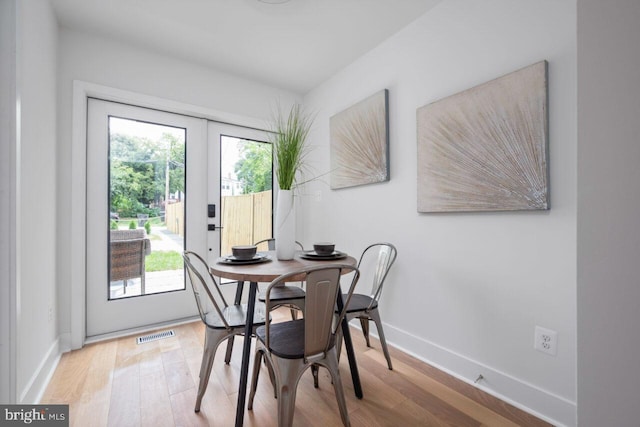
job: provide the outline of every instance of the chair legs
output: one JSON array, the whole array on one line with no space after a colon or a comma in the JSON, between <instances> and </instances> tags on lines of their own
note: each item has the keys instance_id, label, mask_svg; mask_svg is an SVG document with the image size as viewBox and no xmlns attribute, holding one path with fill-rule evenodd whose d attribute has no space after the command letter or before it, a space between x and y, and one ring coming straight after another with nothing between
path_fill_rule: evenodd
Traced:
<instances>
[{"instance_id":1,"label":"chair legs","mask_svg":"<svg viewBox=\"0 0 640 427\"><path fill-rule=\"evenodd\" d=\"M227 346L227 347L225 355L225 364L229 364L231 359L234 341L234 336L232 336L228 339Z\"/></svg>"},{"instance_id":2,"label":"chair legs","mask_svg":"<svg viewBox=\"0 0 640 427\"><path fill-rule=\"evenodd\" d=\"M381 321L377 308L369 312L369 318L375 322L378 333L379 338L383 352L387 361L389 371L393 369L391 360L386 341ZM367 339L367 345L368 343L368 337Z\"/></svg>"},{"instance_id":3,"label":"chair legs","mask_svg":"<svg viewBox=\"0 0 640 427\"><path fill-rule=\"evenodd\" d=\"M360 320L364 336L368 347L370 347L369 332L369 320L374 321L378 334L381 346L387 362L389 370L393 370L392 363L388 349L379 313L377 308L366 313L360 312L354 317L348 317L348 321L356 317ZM336 345L338 361L340 357L342 344L342 336L338 328L338 332Z\"/></svg>"},{"instance_id":4,"label":"chair legs","mask_svg":"<svg viewBox=\"0 0 640 427\"><path fill-rule=\"evenodd\" d=\"M224 330L218 330L206 328L205 341L203 355L199 377L199 383L195 407L194 409L195 413L200 411L201 402L207 388L216 351L219 344L225 339L229 337L228 331Z\"/></svg>"},{"instance_id":5,"label":"chair legs","mask_svg":"<svg viewBox=\"0 0 640 427\"><path fill-rule=\"evenodd\" d=\"M263 357L264 357L270 378L271 383L273 387L274 398L277 398L277 387L275 375L272 367L263 350L257 350L255 355L253 368L251 385L249 393L248 408L250 410L252 409L254 397L257 390L257 387L260 370L260 363Z\"/></svg>"},{"instance_id":6,"label":"chair legs","mask_svg":"<svg viewBox=\"0 0 640 427\"><path fill-rule=\"evenodd\" d=\"M319 366L316 364L312 364L311 367L312 374L314 381L314 388L319 388Z\"/></svg>"},{"instance_id":7,"label":"chair legs","mask_svg":"<svg viewBox=\"0 0 640 427\"><path fill-rule=\"evenodd\" d=\"M252 409L257 386L262 357L264 357L271 376L272 370L275 377L275 396L278 401L278 427L290 427L293 423L298 382L305 370L311 366L317 373L318 365L326 367L330 373L342 421L345 427L350 427L350 422L344 392L340 376L336 347L334 347L327 352L326 358L316 364L305 363L302 359L284 359L267 353L265 349L257 349L254 361L253 372L248 403L248 409Z\"/></svg>"},{"instance_id":8,"label":"chair legs","mask_svg":"<svg viewBox=\"0 0 640 427\"><path fill-rule=\"evenodd\" d=\"M278 410L278 423L279 427L287 427L292 426L295 407L295 402L296 398L298 381L302 372L306 366L302 359L283 359L273 356L272 359L274 363L274 370L276 375Z\"/></svg>"},{"instance_id":9,"label":"chair legs","mask_svg":"<svg viewBox=\"0 0 640 427\"><path fill-rule=\"evenodd\" d=\"M369 319L370 318L362 316L364 317L359 317L360 322L363 334L365 338L367 347L371 347L369 337Z\"/></svg>"},{"instance_id":10,"label":"chair legs","mask_svg":"<svg viewBox=\"0 0 640 427\"><path fill-rule=\"evenodd\" d=\"M350 426L350 420L348 414L344 392L339 371L338 359L337 358L336 347L334 347L327 353L329 353L325 359L325 363L323 365L329 370L331 377L342 421L345 427Z\"/></svg>"},{"instance_id":11,"label":"chair legs","mask_svg":"<svg viewBox=\"0 0 640 427\"><path fill-rule=\"evenodd\" d=\"M257 350L255 354L252 375L251 384L249 393L249 397L247 406L248 410L253 410L253 402L257 388L258 381L260 369L260 365L263 355L263 351Z\"/></svg>"}]
</instances>

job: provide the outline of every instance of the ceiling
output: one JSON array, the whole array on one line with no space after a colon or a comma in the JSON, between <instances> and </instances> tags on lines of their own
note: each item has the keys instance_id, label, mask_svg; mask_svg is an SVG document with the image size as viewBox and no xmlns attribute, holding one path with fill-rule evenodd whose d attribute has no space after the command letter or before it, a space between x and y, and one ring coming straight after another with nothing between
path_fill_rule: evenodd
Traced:
<instances>
[{"instance_id":1,"label":"ceiling","mask_svg":"<svg viewBox=\"0 0 640 427\"><path fill-rule=\"evenodd\" d=\"M90 33L193 62L284 89L304 94L432 8L442 0L292 0L284 4L267 4L255 0L51 0L61 26L83 32Z\"/></svg>"}]
</instances>

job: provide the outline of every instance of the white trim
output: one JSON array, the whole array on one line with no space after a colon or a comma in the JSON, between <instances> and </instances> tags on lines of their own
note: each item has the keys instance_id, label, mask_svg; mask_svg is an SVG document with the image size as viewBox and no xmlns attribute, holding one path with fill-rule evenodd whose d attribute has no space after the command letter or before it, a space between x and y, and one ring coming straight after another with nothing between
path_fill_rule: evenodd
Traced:
<instances>
[{"instance_id":1,"label":"white trim","mask_svg":"<svg viewBox=\"0 0 640 427\"><path fill-rule=\"evenodd\" d=\"M118 102L180 114L257 129L264 130L269 127L266 121L184 103L82 81L74 80L73 85L71 169L71 204L74 208L71 212L71 223L75 225L71 230L70 270L71 282L71 349L79 349L84 345L86 336L86 217L86 193L87 189L86 172L87 99L93 97L114 102Z\"/></svg>"},{"instance_id":2,"label":"white trim","mask_svg":"<svg viewBox=\"0 0 640 427\"><path fill-rule=\"evenodd\" d=\"M71 350L71 334L67 332L68 333L63 333L59 335L58 339L59 343L59 350L61 354L68 352Z\"/></svg>"},{"instance_id":3,"label":"white trim","mask_svg":"<svg viewBox=\"0 0 640 427\"><path fill-rule=\"evenodd\" d=\"M263 120L234 114L199 106L138 93L82 81L74 80L73 84L74 92L81 91L87 97L95 97L106 101L119 102L145 108L156 109L172 113L196 117L218 122L237 125L262 130L268 130L268 123Z\"/></svg>"},{"instance_id":4,"label":"white trim","mask_svg":"<svg viewBox=\"0 0 640 427\"><path fill-rule=\"evenodd\" d=\"M88 89L74 81L73 91L71 174L71 207L71 223L75 225L71 229L70 238L71 250L70 248L71 306L70 325L72 349L78 349L83 346L86 328L85 318L86 314L85 300L86 296L86 172L86 126Z\"/></svg>"},{"instance_id":5,"label":"white trim","mask_svg":"<svg viewBox=\"0 0 640 427\"><path fill-rule=\"evenodd\" d=\"M394 327L388 324L383 324L388 344L436 368L508 403L556 426L576 426L577 403L547 391L481 363L412 334ZM485 378L479 383L473 383L480 373ZM429 358L422 356L429 354Z\"/></svg>"},{"instance_id":6,"label":"white trim","mask_svg":"<svg viewBox=\"0 0 640 427\"><path fill-rule=\"evenodd\" d=\"M24 389L20 394L19 403L24 404L39 403L58 365L61 355L59 339L56 339L50 347L45 357L44 357L32 376L27 383Z\"/></svg>"},{"instance_id":7,"label":"white trim","mask_svg":"<svg viewBox=\"0 0 640 427\"><path fill-rule=\"evenodd\" d=\"M165 328L169 328L185 324L202 321L198 316L188 318L159 323L151 325L135 328L89 337L85 340L85 344L90 344L129 336L136 335Z\"/></svg>"}]
</instances>

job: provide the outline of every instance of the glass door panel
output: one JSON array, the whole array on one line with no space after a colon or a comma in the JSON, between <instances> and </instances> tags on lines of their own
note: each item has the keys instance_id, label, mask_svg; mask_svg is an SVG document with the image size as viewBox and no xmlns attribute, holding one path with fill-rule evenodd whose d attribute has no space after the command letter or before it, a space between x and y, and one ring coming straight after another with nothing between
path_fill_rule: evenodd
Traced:
<instances>
[{"instance_id":1,"label":"glass door panel","mask_svg":"<svg viewBox=\"0 0 640 427\"><path fill-rule=\"evenodd\" d=\"M185 187L185 151L186 129L110 116L109 121L109 167L110 227L109 240L110 262L109 299L125 298L186 289L182 253L184 249Z\"/></svg>"},{"instance_id":2,"label":"glass door panel","mask_svg":"<svg viewBox=\"0 0 640 427\"><path fill-rule=\"evenodd\" d=\"M254 140L222 135L220 139L220 148L221 156L220 167L221 171L220 190L222 205L221 213L224 226L221 232L221 254L231 254L231 247L235 245L250 245L262 240L272 238L272 217L273 183L272 148L271 144ZM259 248L266 251L266 246Z\"/></svg>"}]
</instances>

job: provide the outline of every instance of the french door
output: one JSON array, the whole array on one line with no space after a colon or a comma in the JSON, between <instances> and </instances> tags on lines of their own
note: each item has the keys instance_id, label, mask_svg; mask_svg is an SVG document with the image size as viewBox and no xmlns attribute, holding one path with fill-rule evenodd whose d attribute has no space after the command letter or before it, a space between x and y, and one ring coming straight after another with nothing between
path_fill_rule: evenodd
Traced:
<instances>
[{"instance_id":1,"label":"french door","mask_svg":"<svg viewBox=\"0 0 640 427\"><path fill-rule=\"evenodd\" d=\"M206 247L206 207L208 169L217 165L207 165L207 120L89 98L87 132L87 251L86 328L88 337L187 318L198 314L192 292L186 281L181 255L185 248L204 254Z\"/></svg>"},{"instance_id":2,"label":"french door","mask_svg":"<svg viewBox=\"0 0 640 427\"><path fill-rule=\"evenodd\" d=\"M185 248L201 254L212 264L221 253L228 253L233 244L250 244L272 236L272 155L266 132L175 114L90 98L88 107L87 140L87 274L86 305L88 337L173 321L197 315L197 309L190 286L186 281L181 255ZM233 289L224 292L233 300Z\"/></svg>"},{"instance_id":3,"label":"french door","mask_svg":"<svg viewBox=\"0 0 640 427\"><path fill-rule=\"evenodd\" d=\"M248 245L272 237L273 177L272 148L266 132L217 122L209 122L208 130L209 164L220 165L219 171L210 168L209 200L220 200L219 213L214 220L216 232L209 232L209 263L214 262L218 255L212 248L219 248L223 255L231 253L231 247L235 245Z\"/></svg>"}]
</instances>

